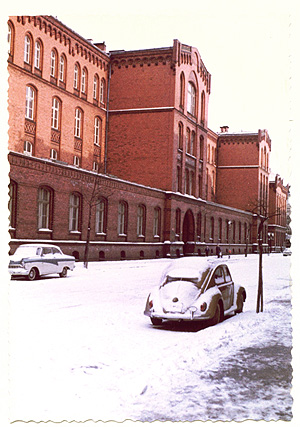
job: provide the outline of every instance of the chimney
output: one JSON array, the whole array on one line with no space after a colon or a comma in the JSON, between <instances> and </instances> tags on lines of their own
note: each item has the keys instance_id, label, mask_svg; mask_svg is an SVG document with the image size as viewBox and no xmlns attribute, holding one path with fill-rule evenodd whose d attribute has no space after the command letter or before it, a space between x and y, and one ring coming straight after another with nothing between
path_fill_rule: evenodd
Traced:
<instances>
[{"instance_id":1,"label":"chimney","mask_svg":"<svg viewBox=\"0 0 300 427\"><path fill-rule=\"evenodd\" d=\"M221 126L220 129L221 129L221 133L227 133L229 128L228 126Z\"/></svg>"},{"instance_id":2,"label":"chimney","mask_svg":"<svg viewBox=\"0 0 300 427\"><path fill-rule=\"evenodd\" d=\"M94 43L95 46L101 50L105 52L106 52L106 46L105 42L101 42L103 43Z\"/></svg>"}]
</instances>

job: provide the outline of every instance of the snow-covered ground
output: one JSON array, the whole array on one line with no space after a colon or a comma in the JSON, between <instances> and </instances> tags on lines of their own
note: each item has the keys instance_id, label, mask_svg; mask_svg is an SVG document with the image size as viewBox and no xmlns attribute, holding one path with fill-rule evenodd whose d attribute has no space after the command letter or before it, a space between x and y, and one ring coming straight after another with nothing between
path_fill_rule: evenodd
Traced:
<instances>
[{"instance_id":1,"label":"snow-covered ground","mask_svg":"<svg viewBox=\"0 0 300 427\"><path fill-rule=\"evenodd\" d=\"M80 262L67 278L47 277L34 282L16 280L10 281L10 420L36 421L135 420L143 421L244 420L292 420L291 377L291 349L292 345L290 259L279 254L264 255L264 313L256 313L258 255L232 256L228 261L234 280L247 288L247 298L243 313L232 317L213 327L190 326L169 324L154 328L143 312L149 291L157 284L163 270L170 261L165 259L155 260L90 263L86 270Z\"/></svg>"}]
</instances>

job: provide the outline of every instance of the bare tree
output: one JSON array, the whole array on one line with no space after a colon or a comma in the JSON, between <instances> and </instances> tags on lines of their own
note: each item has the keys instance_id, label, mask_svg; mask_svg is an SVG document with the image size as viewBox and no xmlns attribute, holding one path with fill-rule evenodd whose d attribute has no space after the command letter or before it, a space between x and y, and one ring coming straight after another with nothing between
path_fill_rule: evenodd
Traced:
<instances>
[{"instance_id":1,"label":"bare tree","mask_svg":"<svg viewBox=\"0 0 300 427\"><path fill-rule=\"evenodd\" d=\"M257 224L258 226L257 231L257 235L259 254L259 268L258 289L257 298L256 313L263 312L263 231L265 223L271 218L280 216L281 212L278 208L275 212L268 212L267 204L260 202L254 205L253 204L253 208L250 212L254 215L252 216L257 219Z\"/></svg>"},{"instance_id":2,"label":"bare tree","mask_svg":"<svg viewBox=\"0 0 300 427\"><path fill-rule=\"evenodd\" d=\"M86 184L80 184L80 186L76 180L72 182L73 186L78 188L85 202L88 206L87 225L86 240L85 244L84 257L84 267L88 269L89 253L90 242L91 228L91 223L93 210L100 202L101 199L99 198L103 196L103 189L101 185L101 176L95 176L93 180L89 180ZM108 197L113 193L111 191L108 195L106 191L105 196Z\"/></svg>"}]
</instances>

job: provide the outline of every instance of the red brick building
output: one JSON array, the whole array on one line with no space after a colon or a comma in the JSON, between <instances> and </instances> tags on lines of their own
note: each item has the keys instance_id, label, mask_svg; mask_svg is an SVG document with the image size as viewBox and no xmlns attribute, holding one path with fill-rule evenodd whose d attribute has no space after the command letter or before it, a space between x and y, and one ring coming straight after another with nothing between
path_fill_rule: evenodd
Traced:
<instances>
[{"instance_id":1,"label":"red brick building","mask_svg":"<svg viewBox=\"0 0 300 427\"><path fill-rule=\"evenodd\" d=\"M269 220L268 231L268 243L271 248L282 248L286 246L287 222L287 207L289 192L289 185L284 185L282 180L278 174L274 178L270 180L269 186L270 190L269 195L269 210L272 214Z\"/></svg>"},{"instance_id":2,"label":"red brick building","mask_svg":"<svg viewBox=\"0 0 300 427\"><path fill-rule=\"evenodd\" d=\"M246 136L247 142L227 142L228 135L218 134L207 128L208 106L211 84L211 76L205 67L198 50L174 40L173 47L135 51L115 51L107 53L104 43L95 44L83 38L55 18L48 16L19 16L10 18L8 23L9 119L9 136L11 249L27 241L51 241L82 260L88 227L90 223L90 259L123 259L145 257L178 256L185 254L203 254L207 244L213 252L218 242L225 252L243 253L246 247L256 241L256 235L250 233L254 218L243 201L244 188L237 186L238 176L232 167L228 184L228 167L238 165L238 156L248 159L249 165L245 169L245 176L255 195L268 200L267 182L268 165L262 166L260 156L267 160L270 149L270 141L265 131ZM232 157L226 149L231 143L240 147ZM264 183L262 196L260 182Z\"/></svg>"}]
</instances>

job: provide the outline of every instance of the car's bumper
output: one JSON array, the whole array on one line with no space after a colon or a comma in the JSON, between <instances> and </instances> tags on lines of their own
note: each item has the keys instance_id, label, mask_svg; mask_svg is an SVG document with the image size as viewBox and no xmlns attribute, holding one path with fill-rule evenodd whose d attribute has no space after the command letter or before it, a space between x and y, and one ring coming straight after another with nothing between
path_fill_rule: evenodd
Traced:
<instances>
[{"instance_id":1,"label":"car's bumper","mask_svg":"<svg viewBox=\"0 0 300 427\"><path fill-rule=\"evenodd\" d=\"M189 311L185 313L177 313L167 312L169 313L154 312L144 311L144 314L149 317L154 318L165 320L171 320L175 321L186 320L192 321L190 320L209 320L210 316L204 314L198 313L194 313Z\"/></svg>"},{"instance_id":2,"label":"car's bumper","mask_svg":"<svg viewBox=\"0 0 300 427\"><path fill-rule=\"evenodd\" d=\"M29 272L28 271L27 269L20 267L16 267L14 268L8 268L8 271L11 276L27 276Z\"/></svg>"}]
</instances>

